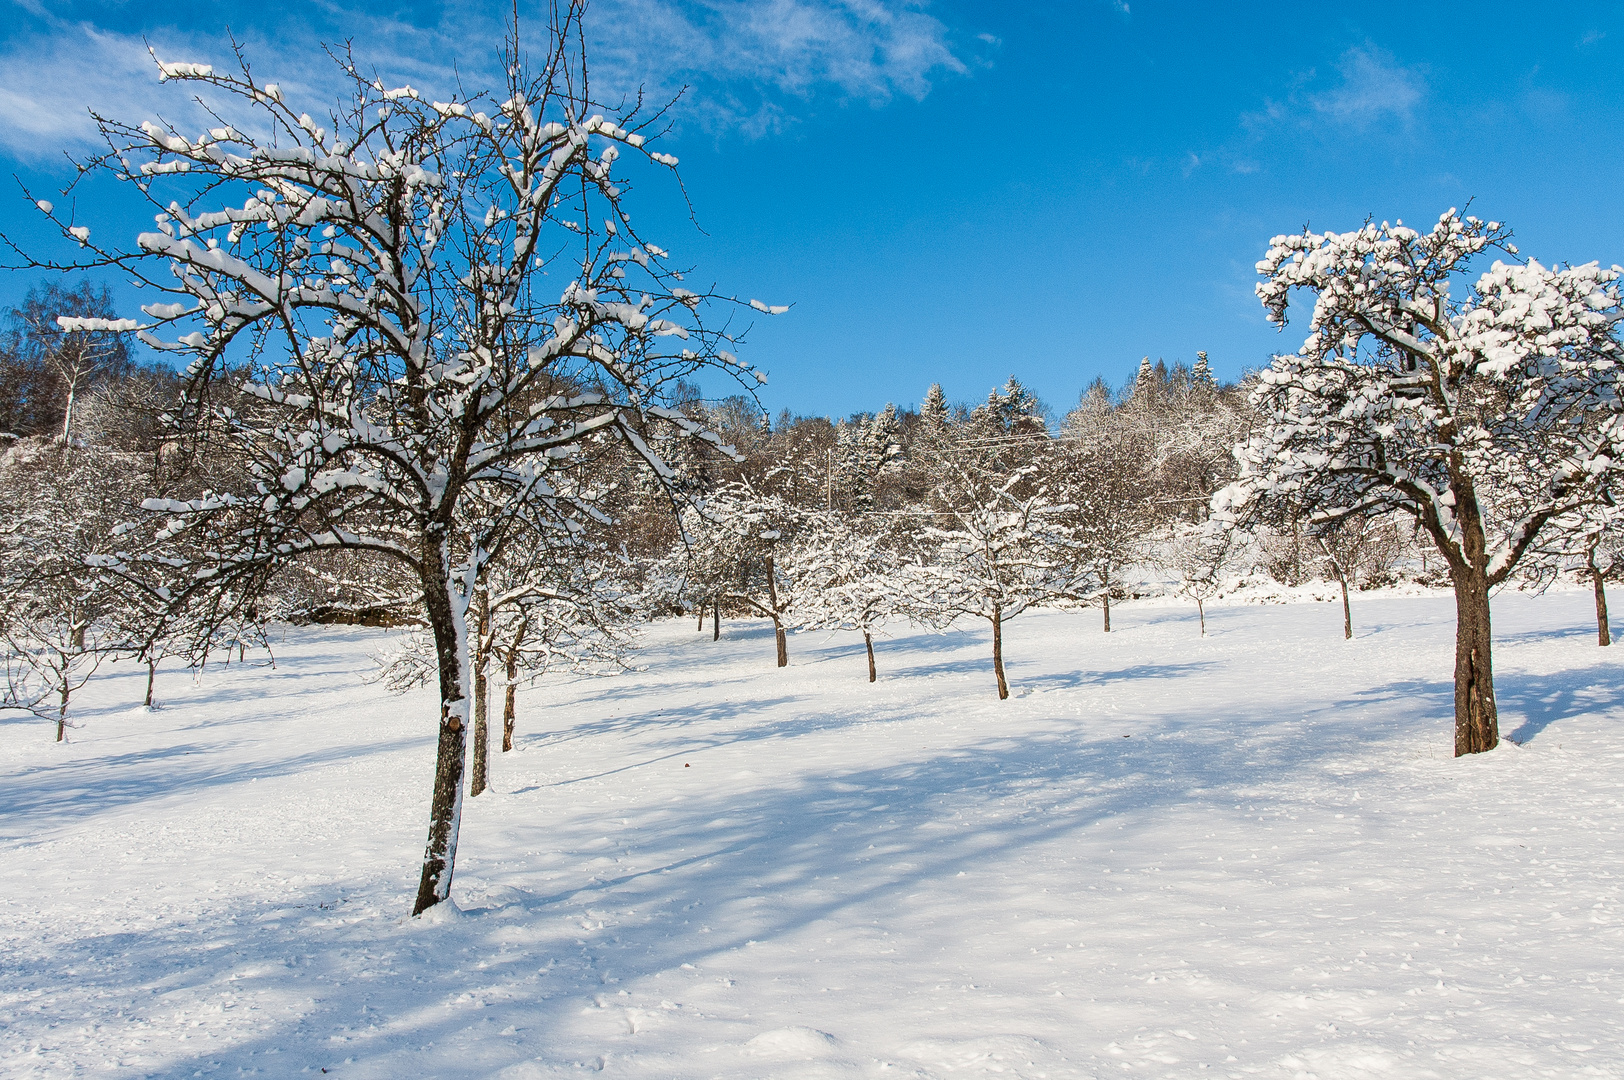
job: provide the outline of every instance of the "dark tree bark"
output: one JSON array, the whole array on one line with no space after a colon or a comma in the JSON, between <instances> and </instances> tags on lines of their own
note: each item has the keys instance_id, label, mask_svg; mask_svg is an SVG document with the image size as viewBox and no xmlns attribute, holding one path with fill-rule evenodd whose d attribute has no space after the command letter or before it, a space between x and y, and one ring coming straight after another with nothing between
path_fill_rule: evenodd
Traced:
<instances>
[{"instance_id":1,"label":"dark tree bark","mask_svg":"<svg viewBox=\"0 0 1624 1080\"><path fill-rule=\"evenodd\" d=\"M993 627L993 659L1000 701L1010 697L1004 669L1002 654L1001 631L1001 609L995 605L991 619Z\"/></svg>"},{"instance_id":2,"label":"dark tree bark","mask_svg":"<svg viewBox=\"0 0 1624 1080\"><path fill-rule=\"evenodd\" d=\"M1203 600L1198 597L1197 600L1198 612L1198 616L1200 624L1200 636L1205 637L1204 607Z\"/></svg>"},{"instance_id":3,"label":"dark tree bark","mask_svg":"<svg viewBox=\"0 0 1624 1080\"><path fill-rule=\"evenodd\" d=\"M1103 618L1103 632L1111 632L1109 580L1108 570L1102 573L1102 589L1101 594Z\"/></svg>"},{"instance_id":4,"label":"dark tree bark","mask_svg":"<svg viewBox=\"0 0 1624 1080\"><path fill-rule=\"evenodd\" d=\"M1595 599L1599 646L1608 647L1611 642L1609 621L1608 619L1603 572L1596 566L1593 546L1587 553L1587 562L1593 581Z\"/></svg>"},{"instance_id":5,"label":"dark tree bark","mask_svg":"<svg viewBox=\"0 0 1624 1080\"><path fill-rule=\"evenodd\" d=\"M149 658L146 662L149 670L149 676L146 687L144 706L150 709L153 704L153 699L155 675L157 661Z\"/></svg>"},{"instance_id":6,"label":"dark tree bark","mask_svg":"<svg viewBox=\"0 0 1624 1080\"><path fill-rule=\"evenodd\" d=\"M488 788L489 782L488 749L488 675L490 619L488 593L481 588L476 597L477 621L473 643L473 706L474 712L472 765L469 796L476 797Z\"/></svg>"},{"instance_id":7,"label":"dark tree bark","mask_svg":"<svg viewBox=\"0 0 1624 1080\"><path fill-rule=\"evenodd\" d=\"M1487 581L1483 575L1468 568L1459 568L1453 573L1457 606L1457 643L1455 673L1455 756L1492 750L1498 743L1497 709L1492 676L1490 606Z\"/></svg>"},{"instance_id":8,"label":"dark tree bark","mask_svg":"<svg viewBox=\"0 0 1624 1080\"><path fill-rule=\"evenodd\" d=\"M702 604L699 609L697 628L697 632L702 632L705 620L705 615L706 613Z\"/></svg>"},{"instance_id":9,"label":"dark tree bark","mask_svg":"<svg viewBox=\"0 0 1624 1080\"><path fill-rule=\"evenodd\" d=\"M766 562L767 579L772 620L774 624L778 667L786 667L788 662L786 633L781 621L779 605L776 590L776 578L774 562L770 557Z\"/></svg>"},{"instance_id":10,"label":"dark tree bark","mask_svg":"<svg viewBox=\"0 0 1624 1080\"><path fill-rule=\"evenodd\" d=\"M865 629L864 634L864 638L867 655L868 671L868 679L873 684L877 679L877 675L871 633Z\"/></svg>"},{"instance_id":11,"label":"dark tree bark","mask_svg":"<svg viewBox=\"0 0 1624 1080\"><path fill-rule=\"evenodd\" d=\"M460 640L453 612L447 570L451 561L448 544L429 540L423 561L423 592L425 608L434 635L438 662L441 710L429 830L420 882L413 910L415 916L449 896L462 809L462 784L467 749L468 705L463 692L466 638Z\"/></svg>"},{"instance_id":12,"label":"dark tree bark","mask_svg":"<svg viewBox=\"0 0 1624 1080\"><path fill-rule=\"evenodd\" d=\"M516 719L516 698L517 646L508 652L505 663L505 678L502 752L512 751Z\"/></svg>"},{"instance_id":13,"label":"dark tree bark","mask_svg":"<svg viewBox=\"0 0 1624 1080\"><path fill-rule=\"evenodd\" d=\"M720 595L714 598L713 615L713 642L719 640L720 626Z\"/></svg>"}]
</instances>

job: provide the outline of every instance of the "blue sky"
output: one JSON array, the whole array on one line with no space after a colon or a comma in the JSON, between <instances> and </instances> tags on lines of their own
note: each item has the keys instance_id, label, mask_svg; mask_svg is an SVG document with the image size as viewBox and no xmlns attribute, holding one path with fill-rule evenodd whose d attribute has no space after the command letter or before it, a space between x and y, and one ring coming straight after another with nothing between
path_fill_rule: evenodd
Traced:
<instances>
[{"instance_id":1,"label":"blue sky","mask_svg":"<svg viewBox=\"0 0 1624 1080\"><path fill-rule=\"evenodd\" d=\"M1425 224L1453 205L1513 224L1524 252L1546 261L1624 263L1619 177L1624 170L1624 5L1224 3L1089 0L1053 4L899 3L888 0L599 0L591 10L598 85L686 91L666 149L679 155L702 233L684 220L671 191L647 195L660 241L727 290L795 306L790 314L756 325L744 353L772 377L761 397L769 408L836 415L917 401L935 380L955 399L976 400L1014 372L1062 411L1097 374L1120 384L1144 355L1188 362L1203 348L1226 379L1301 341L1298 329L1276 334L1253 297L1254 265L1272 234L1302 227L1353 229L1367 216ZM456 2L216 4L12 3L0 43L0 152L8 169L36 187L66 180L61 153L85 149L87 104L133 119L176 106L150 72L143 39L167 59L221 60L227 26L245 43L258 71L319 97L327 77L318 44L348 38L382 71L426 86L487 68L506 6ZM87 209L92 225L136 231L144 222L117 201ZM36 235L22 199L0 200L0 229L26 240ZM0 280L0 302L14 302L30 279L14 273Z\"/></svg>"}]
</instances>

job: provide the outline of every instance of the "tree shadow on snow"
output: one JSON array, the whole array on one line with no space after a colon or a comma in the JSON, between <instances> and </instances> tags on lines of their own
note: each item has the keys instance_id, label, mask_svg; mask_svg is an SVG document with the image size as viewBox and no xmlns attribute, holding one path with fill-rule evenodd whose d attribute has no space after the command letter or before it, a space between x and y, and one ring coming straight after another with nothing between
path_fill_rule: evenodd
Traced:
<instances>
[{"instance_id":1,"label":"tree shadow on snow","mask_svg":"<svg viewBox=\"0 0 1624 1080\"><path fill-rule=\"evenodd\" d=\"M1496 677L1496 691L1501 714L1503 733L1510 714L1522 714L1522 722L1504 736L1519 745L1527 744L1556 722L1580 715L1616 709L1624 703L1624 688L1620 684L1620 671L1613 665L1604 663L1547 674L1522 672L1511 673Z\"/></svg>"},{"instance_id":2,"label":"tree shadow on snow","mask_svg":"<svg viewBox=\"0 0 1624 1080\"><path fill-rule=\"evenodd\" d=\"M178 795L187 795L252 779L282 776L407 748L432 745L433 732L421 736L354 745L343 745L284 756L247 761L232 753L234 744L186 742L119 754L102 754L31 767L26 773L8 778L5 797L0 800L0 833L10 836L22 835L19 829L39 830L29 819L63 825L131 804Z\"/></svg>"}]
</instances>

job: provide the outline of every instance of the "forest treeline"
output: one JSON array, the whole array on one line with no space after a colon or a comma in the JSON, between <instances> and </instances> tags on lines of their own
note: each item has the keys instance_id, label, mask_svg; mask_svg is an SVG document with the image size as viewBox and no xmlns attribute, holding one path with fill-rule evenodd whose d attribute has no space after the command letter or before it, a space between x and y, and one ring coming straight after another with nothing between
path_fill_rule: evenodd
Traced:
<instances>
[{"instance_id":1,"label":"forest treeline","mask_svg":"<svg viewBox=\"0 0 1624 1080\"><path fill-rule=\"evenodd\" d=\"M1317 578L1365 589L1407 578L1446 584L1444 568L1397 518L1311 531L1300 517L1255 530L1242 543L1218 542L1203 528L1213 494L1236 477L1235 449L1256 423L1245 384L1220 386L1202 353L1191 367L1146 359L1119 388L1097 379L1060 415L1013 377L978 403L953 403L933 384L915 408L892 405L840 419L764 411L752 395L706 400L694 383L675 381L666 404L714 439L669 436L659 448L676 482L653 483L620 443L605 439L570 463L571 485L592 495L594 509L563 537L533 532L492 560L472 606L477 755L482 758L488 698L503 698L503 748L513 745L516 688L550 670L617 671L629 661L638 623L685 615L717 637L726 619L765 618L775 624L780 665L792 630L844 627L864 635L870 680L878 675L872 637L889 620L942 629L963 616L985 619L994 632L993 675L1000 697L1009 693L1002 665L1002 624L1031 607L1096 607L1108 633L1111 601L1174 590L1200 605L1239 575L1261 575L1290 587ZM337 549L284 560L244 587L191 611L166 610L163 598L108 570L147 500L183 493L253 489L253 455L199 427L181 437L168 414L185 380L120 332L61 329L58 318L114 316L107 292L82 282L41 284L6 315L0 362L8 428L0 433L0 504L5 560L0 619L7 645L7 702L49 715L65 735L72 695L107 657L139 657L153 674L160 662L226 662L268 647L267 624L319 622L426 628L419 591L396 562L374 551ZM436 678L433 648L413 634L388 658L381 677L398 690Z\"/></svg>"}]
</instances>

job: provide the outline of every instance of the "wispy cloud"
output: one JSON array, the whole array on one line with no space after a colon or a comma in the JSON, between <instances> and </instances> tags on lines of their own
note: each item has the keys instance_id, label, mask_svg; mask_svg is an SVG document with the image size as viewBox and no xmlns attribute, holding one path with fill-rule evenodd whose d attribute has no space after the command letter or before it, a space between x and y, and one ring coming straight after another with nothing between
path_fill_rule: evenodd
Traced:
<instances>
[{"instance_id":1,"label":"wispy cloud","mask_svg":"<svg viewBox=\"0 0 1624 1080\"><path fill-rule=\"evenodd\" d=\"M1400 65L1388 51L1370 45L1347 49L1338 63L1342 83L1328 92L1314 96L1310 101L1316 111L1341 123L1362 127L1383 119L1394 118L1407 125L1413 122L1416 110L1426 96L1427 89L1422 69Z\"/></svg>"},{"instance_id":2,"label":"wispy cloud","mask_svg":"<svg viewBox=\"0 0 1624 1080\"><path fill-rule=\"evenodd\" d=\"M952 46L949 29L918 3L877 0L707 0L703 3L682 3L677 0L607 0L590 9L599 70L618 83L668 94L685 85L691 87L701 116L710 126L743 126L754 131L770 125L821 95L880 106L898 96L921 100L940 76L969 70Z\"/></svg>"},{"instance_id":3,"label":"wispy cloud","mask_svg":"<svg viewBox=\"0 0 1624 1080\"><path fill-rule=\"evenodd\" d=\"M938 78L966 73L949 28L915 0L596 0L589 10L588 36L596 86L606 100L643 90L658 100L686 89L685 116L715 131L765 132L828 98L880 106L898 97L923 99ZM128 118L186 108L168 88L159 85L147 49L149 42L162 58L219 63L231 61L226 30L187 33L156 25L144 32L117 31L89 22L66 22L37 7L29 29L14 29L0 47L0 146L27 158L86 143L95 136L86 110L94 108ZM390 78L448 94L459 78L469 86L488 82L504 29L501 6L449 0L429 25L318 0L289 6L272 34L246 29L241 36L257 73L307 94L313 107L335 98L342 84L320 48L324 42L351 41L360 60Z\"/></svg>"},{"instance_id":4,"label":"wispy cloud","mask_svg":"<svg viewBox=\"0 0 1624 1080\"><path fill-rule=\"evenodd\" d=\"M1284 98L1266 100L1261 108L1241 114L1240 123L1255 138L1281 127L1308 129L1327 126L1363 130L1380 123L1394 121L1406 129L1415 123L1429 94L1424 67L1403 65L1389 52L1370 43L1346 49L1335 64L1335 76L1326 77L1314 68L1296 73Z\"/></svg>"}]
</instances>

